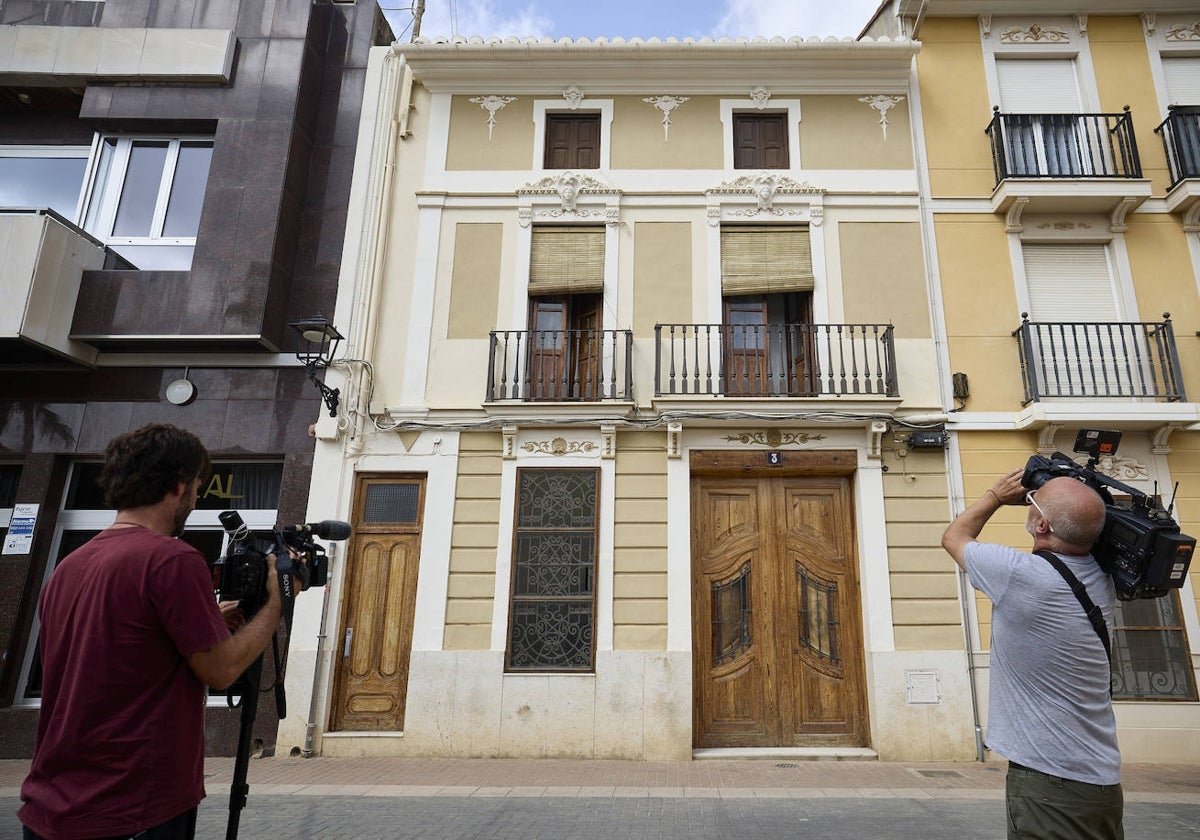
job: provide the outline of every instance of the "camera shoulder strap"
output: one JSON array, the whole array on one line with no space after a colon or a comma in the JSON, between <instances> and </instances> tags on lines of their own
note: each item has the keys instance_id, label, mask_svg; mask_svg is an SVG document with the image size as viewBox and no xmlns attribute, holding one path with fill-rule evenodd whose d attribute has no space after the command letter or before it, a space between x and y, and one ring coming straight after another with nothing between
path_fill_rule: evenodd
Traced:
<instances>
[{"instance_id":1,"label":"camera shoulder strap","mask_svg":"<svg viewBox=\"0 0 1200 840\"><path fill-rule=\"evenodd\" d=\"M1102 642L1110 664L1112 655L1107 626L1100 608L1096 606L1089 596L1085 587L1063 562L1060 558L1051 552L1043 550L1035 553L1049 562L1059 573L1069 585L1073 593L1082 606L1095 631Z\"/></svg>"}]
</instances>

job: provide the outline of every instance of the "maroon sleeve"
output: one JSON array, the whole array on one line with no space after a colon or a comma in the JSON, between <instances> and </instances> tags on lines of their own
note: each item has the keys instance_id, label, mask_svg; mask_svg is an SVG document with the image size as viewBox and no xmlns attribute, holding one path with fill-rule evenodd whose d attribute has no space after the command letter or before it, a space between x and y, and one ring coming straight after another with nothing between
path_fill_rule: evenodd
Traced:
<instances>
[{"instance_id":1,"label":"maroon sleeve","mask_svg":"<svg viewBox=\"0 0 1200 840\"><path fill-rule=\"evenodd\" d=\"M179 550L156 568L150 579L151 593L160 621L183 657L207 650L230 636L230 632L217 605L210 574L203 557L197 550L179 540Z\"/></svg>"}]
</instances>

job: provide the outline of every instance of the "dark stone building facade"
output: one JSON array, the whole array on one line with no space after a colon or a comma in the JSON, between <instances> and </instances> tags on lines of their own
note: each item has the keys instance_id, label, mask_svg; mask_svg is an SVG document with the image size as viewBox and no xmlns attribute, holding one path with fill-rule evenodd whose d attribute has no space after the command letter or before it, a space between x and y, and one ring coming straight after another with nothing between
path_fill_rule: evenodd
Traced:
<instances>
[{"instance_id":1,"label":"dark stone building facade","mask_svg":"<svg viewBox=\"0 0 1200 840\"><path fill-rule=\"evenodd\" d=\"M0 288L0 400L0 536L13 511L37 506L32 539L0 557L0 758L31 755L37 714L36 603L42 584L59 556L105 524L88 480L109 438L149 422L170 422L198 433L214 457L217 474L188 530L212 560L220 549L220 530L212 520L217 508L250 506L285 523L305 519L314 442L309 429L322 410L319 396L296 361L289 322L317 313L333 313L369 47L390 42L392 34L374 0L125 0L105 3L64 0L0 0L0 263ZM213 701L209 714L209 751L232 755L237 740L237 716ZM278 724L269 692L260 703L256 736L270 747ZM168 400L167 385L182 379L194 392Z\"/></svg>"}]
</instances>

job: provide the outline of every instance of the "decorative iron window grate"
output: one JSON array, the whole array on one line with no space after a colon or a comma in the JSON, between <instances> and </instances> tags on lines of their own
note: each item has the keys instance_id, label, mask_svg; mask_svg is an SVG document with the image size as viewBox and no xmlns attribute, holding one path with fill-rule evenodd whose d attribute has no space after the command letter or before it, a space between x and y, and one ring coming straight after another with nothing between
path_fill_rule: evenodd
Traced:
<instances>
[{"instance_id":1,"label":"decorative iron window grate","mask_svg":"<svg viewBox=\"0 0 1200 840\"><path fill-rule=\"evenodd\" d=\"M517 504L507 669L514 671L542 671L546 670L587 671L594 667L595 583L597 532L597 469L519 469L517 477Z\"/></svg>"},{"instance_id":2,"label":"decorative iron window grate","mask_svg":"<svg viewBox=\"0 0 1200 840\"><path fill-rule=\"evenodd\" d=\"M841 662L838 648L837 585L833 582L824 582L812 575L802 565L796 564L798 590L799 644L833 665Z\"/></svg>"},{"instance_id":3,"label":"decorative iron window grate","mask_svg":"<svg viewBox=\"0 0 1200 840\"><path fill-rule=\"evenodd\" d=\"M363 515L363 523L402 523L409 524L417 522L421 485L415 481L411 483L373 483L367 486Z\"/></svg>"},{"instance_id":4,"label":"decorative iron window grate","mask_svg":"<svg viewBox=\"0 0 1200 840\"><path fill-rule=\"evenodd\" d=\"M1119 700L1173 700L1196 701L1197 690L1191 665L1188 642L1180 608L1178 591L1173 591L1163 598L1119 602L1114 617L1114 637L1112 668L1112 698Z\"/></svg>"},{"instance_id":5,"label":"decorative iron window grate","mask_svg":"<svg viewBox=\"0 0 1200 840\"><path fill-rule=\"evenodd\" d=\"M751 646L750 618L751 614L750 583L750 567L747 563L736 577L726 582L712 585L712 619L713 661L714 665L733 659Z\"/></svg>"}]
</instances>

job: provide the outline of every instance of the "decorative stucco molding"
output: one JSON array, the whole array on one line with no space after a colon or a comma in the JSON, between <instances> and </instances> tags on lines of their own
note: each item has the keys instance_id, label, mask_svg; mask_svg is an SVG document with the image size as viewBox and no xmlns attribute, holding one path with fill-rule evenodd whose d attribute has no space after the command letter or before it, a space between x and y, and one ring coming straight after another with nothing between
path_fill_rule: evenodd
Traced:
<instances>
[{"instance_id":1,"label":"decorative stucco molding","mask_svg":"<svg viewBox=\"0 0 1200 840\"><path fill-rule=\"evenodd\" d=\"M867 96L859 97L858 101L868 104L873 109L880 113L879 123L881 126L884 140L886 141L888 121L887 116L888 111L906 98L901 95L889 95L878 94Z\"/></svg>"},{"instance_id":2,"label":"decorative stucco molding","mask_svg":"<svg viewBox=\"0 0 1200 840\"><path fill-rule=\"evenodd\" d=\"M517 429L516 425L504 425L502 428L502 459L507 460L514 460L516 457L516 448L515 444Z\"/></svg>"},{"instance_id":3,"label":"decorative stucco molding","mask_svg":"<svg viewBox=\"0 0 1200 840\"><path fill-rule=\"evenodd\" d=\"M979 24L982 37L985 40L991 38L992 19L992 15L988 14L978 16Z\"/></svg>"},{"instance_id":4,"label":"decorative stucco molding","mask_svg":"<svg viewBox=\"0 0 1200 840\"><path fill-rule=\"evenodd\" d=\"M669 422L667 426L667 457L673 459L678 459L682 457L681 441L682 429L682 424L678 422Z\"/></svg>"},{"instance_id":5,"label":"decorative stucco molding","mask_svg":"<svg viewBox=\"0 0 1200 840\"><path fill-rule=\"evenodd\" d=\"M889 427L887 422L883 420L872 420L868 425L866 429L867 439L867 451L868 457L879 460L882 456L882 441L883 437L887 432Z\"/></svg>"},{"instance_id":6,"label":"decorative stucco molding","mask_svg":"<svg viewBox=\"0 0 1200 840\"><path fill-rule=\"evenodd\" d=\"M600 427L601 439L601 458L607 460L615 459L616 453L616 426L612 424L602 424Z\"/></svg>"},{"instance_id":7,"label":"decorative stucco molding","mask_svg":"<svg viewBox=\"0 0 1200 840\"><path fill-rule=\"evenodd\" d=\"M1037 447L1039 454L1046 455L1050 455L1057 451L1055 444L1055 438L1058 432L1063 428L1063 424L1057 423L1050 423L1038 430L1038 440Z\"/></svg>"},{"instance_id":8,"label":"decorative stucco molding","mask_svg":"<svg viewBox=\"0 0 1200 840\"><path fill-rule=\"evenodd\" d=\"M718 226L723 216L742 219L763 216L782 218L810 215L823 198L825 191L810 184L798 182L785 175L763 172L752 175L744 175L706 191L709 200L708 219L710 226ZM776 201L780 196L803 195L816 197L806 205L776 206ZM721 207L722 203L730 204L753 197L754 206L744 207Z\"/></svg>"},{"instance_id":9,"label":"decorative stucco molding","mask_svg":"<svg viewBox=\"0 0 1200 840\"><path fill-rule=\"evenodd\" d=\"M563 96L567 103L569 109L574 110L578 109L585 96L583 90L577 85L571 85L563 90Z\"/></svg>"},{"instance_id":10,"label":"decorative stucco molding","mask_svg":"<svg viewBox=\"0 0 1200 840\"><path fill-rule=\"evenodd\" d=\"M766 446L772 448L789 445L802 445L824 440L824 435L816 434L789 432L782 431L776 428L770 428L763 431L726 435L724 440L749 446Z\"/></svg>"},{"instance_id":11,"label":"decorative stucco molding","mask_svg":"<svg viewBox=\"0 0 1200 840\"><path fill-rule=\"evenodd\" d=\"M1088 14L1076 14L1076 24L1079 35L1083 38L1087 38L1087 26Z\"/></svg>"},{"instance_id":12,"label":"decorative stucco molding","mask_svg":"<svg viewBox=\"0 0 1200 840\"><path fill-rule=\"evenodd\" d=\"M1051 230L1063 232L1079 229L1084 230L1090 229L1092 225L1088 223L1061 220L1057 221L1047 221L1037 225L1037 229L1042 230Z\"/></svg>"},{"instance_id":13,"label":"decorative stucco molding","mask_svg":"<svg viewBox=\"0 0 1200 840\"><path fill-rule=\"evenodd\" d=\"M1148 467L1133 459L1116 455L1100 457L1095 468L1099 472L1114 479L1124 481L1143 479L1149 479Z\"/></svg>"},{"instance_id":14,"label":"decorative stucco molding","mask_svg":"<svg viewBox=\"0 0 1200 840\"><path fill-rule=\"evenodd\" d=\"M1169 42L1191 42L1200 41L1200 21L1187 25L1179 25L1168 28L1165 33L1165 39Z\"/></svg>"},{"instance_id":15,"label":"decorative stucco molding","mask_svg":"<svg viewBox=\"0 0 1200 840\"><path fill-rule=\"evenodd\" d=\"M1021 220L1024 211L1030 202L1030 197L1016 197L1009 208L1006 215L1006 232L1011 233L1019 233L1023 232L1023 224Z\"/></svg>"},{"instance_id":16,"label":"decorative stucco molding","mask_svg":"<svg viewBox=\"0 0 1200 840\"><path fill-rule=\"evenodd\" d=\"M1169 440L1172 433L1182 426L1179 424L1164 424L1153 431L1151 452L1155 455L1167 455L1171 454L1172 450L1169 444Z\"/></svg>"},{"instance_id":17,"label":"decorative stucco molding","mask_svg":"<svg viewBox=\"0 0 1200 840\"><path fill-rule=\"evenodd\" d=\"M590 441L582 441L568 440L562 437L556 437L550 440L530 441L523 444L520 448L524 451L531 454L555 456L578 455L590 455L600 448L600 444Z\"/></svg>"},{"instance_id":18,"label":"decorative stucco molding","mask_svg":"<svg viewBox=\"0 0 1200 840\"><path fill-rule=\"evenodd\" d=\"M757 109L761 110L765 109L768 105L769 100L772 94L765 86L760 85L753 88L750 92L749 96Z\"/></svg>"},{"instance_id":19,"label":"decorative stucco molding","mask_svg":"<svg viewBox=\"0 0 1200 840\"><path fill-rule=\"evenodd\" d=\"M532 201L539 197L556 196L560 207L534 210L530 207L521 207L518 212L518 220L522 227L527 227L534 216L541 218L596 218L605 220L606 224L615 225L619 223L619 209L609 203L619 199L621 191L592 177L567 170L527 184L516 191L517 196ZM578 205L588 199L593 207L583 208Z\"/></svg>"},{"instance_id":20,"label":"decorative stucco molding","mask_svg":"<svg viewBox=\"0 0 1200 840\"><path fill-rule=\"evenodd\" d=\"M1153 36L1156 31L1156 12L1142 12L1141 17L1145 32L1147 36Z\"/></svg>"},{"instance_id":21,"label":"decorative stucco molding","mask_svg":"<svg viewBox=\"0 0 1200 840\"><path fill-rule=\"evenodd\" d=\"M1009 44L1036 43L1063 44L1069 43L1071 39L1069 33L1056 27L1043 27L1036 22L1024 28L1018 27L1011 27L1000 34L1001 43Z\"/></svg>"},{"instance_id":22,"label":"decorative stucco molding","mask_svg":"<svg viewBox=\"0 0 1200 840\"><path fill-rule=\"evenodd\" d=\"M688 101L690 97L683 96L663 95L659 95L651 97L644 97L643 101L654 106L663 113L662 122L664 133L664 141L669 140L669 132L671 112L680 105Z\"/></svg>"},{"instance_id":23,"label":"decorative stucco molding","mask_svg":"<svg viewBox=\"0 0 1200 840\"><path fill-rule=\"evenodd\" d=\"M494 128L496 121L496 113L510 103L516 101L517 97L490 95L478 97L473 97L469 99L470 102L481 105L480 107L488 112L487 123L488 128L489 142L492 140Z\"/></svg>"},{"instance_id":24,"label":"decorative stucco molding","mask_svg":"<svg viewBox=\"0 0 1200 840\"><path fill-rule=\"evenodd\" d=\"M1128 227L1126 220L1128 213L1135 208L1141 203L1141 199L1134 197L1124 197L1117 205L1112 212L1110 219L1110 231L1114 233L1121 233L1127 231Z\"/></svg>"}]
</instances>

